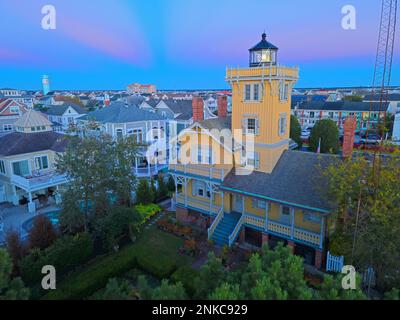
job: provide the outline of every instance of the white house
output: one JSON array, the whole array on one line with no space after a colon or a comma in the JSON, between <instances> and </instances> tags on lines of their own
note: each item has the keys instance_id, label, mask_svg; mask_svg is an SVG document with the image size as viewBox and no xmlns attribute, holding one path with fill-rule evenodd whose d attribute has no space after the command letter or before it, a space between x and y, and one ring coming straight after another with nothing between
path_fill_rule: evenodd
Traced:
<instances>
[{"instance_id":1,"label":"white house","mask_svg":"<svg viewBox=\"0 0 400 320\"><path fill-rule=\"evenodd\" d=\"M78 105L68 102L66 102L61 105L51 105L45 112L48 118L53 124L55 127L59 127L63 133L66 133L68 129L72 126L77 124L77 119L87 113L85 109L84 109Z\"/></svg>"}]
</instances>

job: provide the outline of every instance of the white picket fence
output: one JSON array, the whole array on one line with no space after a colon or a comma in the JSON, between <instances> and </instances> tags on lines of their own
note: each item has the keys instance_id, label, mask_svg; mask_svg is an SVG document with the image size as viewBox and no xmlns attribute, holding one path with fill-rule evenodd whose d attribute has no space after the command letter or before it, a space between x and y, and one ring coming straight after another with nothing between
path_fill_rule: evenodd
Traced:
<instances>
[{"instance_id":1,"label":"white picket fence","mask_svg":"<svg viewBox=\"0 0 400 320\"><path fill-rule=\"evenodd\" d=\"M327 252L326 271L330 271L339 273L341 272L344 265L344 256L335 256L331 255L329 251Z\"/></svg>"}]
</instances>

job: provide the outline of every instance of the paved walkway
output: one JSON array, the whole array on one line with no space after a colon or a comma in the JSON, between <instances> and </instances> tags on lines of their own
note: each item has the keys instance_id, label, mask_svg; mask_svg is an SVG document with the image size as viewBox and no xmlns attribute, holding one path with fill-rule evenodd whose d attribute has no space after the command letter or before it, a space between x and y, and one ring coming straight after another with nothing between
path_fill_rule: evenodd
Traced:
<instances>
[{"instance_id":1,"label":"paved walkway","mask_svg":"<svg viewBox=\"0 0 400 320\"><path fill-rule=\"evenodd\" d=\"M40 209L34 214L28 213L27 205L19 206L14 206L10 204L0 204L0 219L3 224L3 229L0 233L0 246L4 243L5 239L5 235L8 230L16 230L20 232L22 238L26 237L27 235L26 231L21 226L28 220L38 215L50 212L59 210L59 208L55 206L50 206Z\"/></svg>"}]
</instances>

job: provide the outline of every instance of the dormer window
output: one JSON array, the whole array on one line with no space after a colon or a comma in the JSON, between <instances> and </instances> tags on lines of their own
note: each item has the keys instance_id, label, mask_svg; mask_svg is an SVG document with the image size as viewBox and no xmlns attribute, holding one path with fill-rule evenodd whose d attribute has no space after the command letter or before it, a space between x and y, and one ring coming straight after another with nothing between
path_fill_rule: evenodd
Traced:
<instances>
[{"instance_id":1,"label":"dormer window","mask_svg":"<svg viewBox=\"0 0 400 320\"><path fill-rule=\"evenodd\" d=\"M20 110L18 106L13 106L11 107L10 108L10 112L15 114L19 114Z\"/></svg>"}]
</instances>

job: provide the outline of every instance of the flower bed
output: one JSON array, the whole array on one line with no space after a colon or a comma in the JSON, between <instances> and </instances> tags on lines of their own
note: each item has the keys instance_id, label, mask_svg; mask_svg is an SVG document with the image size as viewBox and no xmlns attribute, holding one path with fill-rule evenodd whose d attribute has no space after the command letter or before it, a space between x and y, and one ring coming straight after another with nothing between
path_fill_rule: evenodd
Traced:
<instances>
[{"instance_id":1,"label":"flower bed","mask_svg":"<svg viewBox=\"0 0 400 320\"><path fill-rule=\"evenodd\" d=\"M177 236L181 237L187 240L190 239L193 234L193 230L191 227L185 226L181 226L175 223L170 222L165 220L161 220L157 222L157 225L159 229L173 234Z\"/></svg>"}]
</instances>

